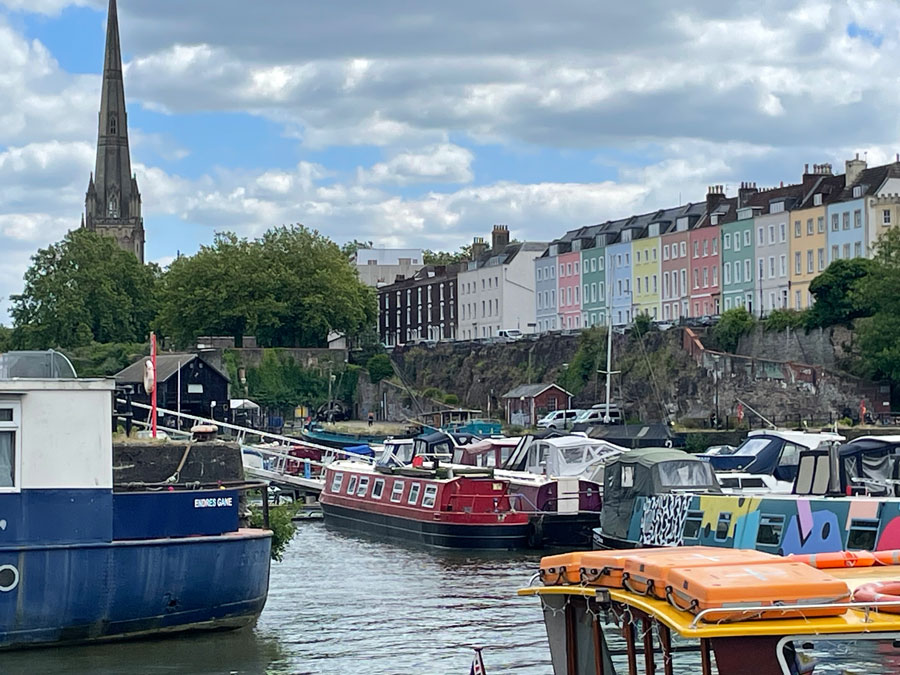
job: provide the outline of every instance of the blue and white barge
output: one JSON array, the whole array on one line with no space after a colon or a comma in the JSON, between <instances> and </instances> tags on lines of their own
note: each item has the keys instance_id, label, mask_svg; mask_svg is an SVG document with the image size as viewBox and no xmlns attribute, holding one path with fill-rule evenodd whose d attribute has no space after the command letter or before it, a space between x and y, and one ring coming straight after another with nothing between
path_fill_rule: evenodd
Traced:
<instances>
[{"instance_id":1,"label":"blue and white barge","mask_svg":"<svg viewBox=\"0 0 900 675\"><path fill-rule=\"evenodd\" d=\"M0 363L0 649L142 637L189 630L239 628L253 623L263 609L268 592L271 531L239 527L239 486L133 486L119 490L113 484L112 408L114 383L105 380L4 378Z\"/></svg>"}]
</instances>

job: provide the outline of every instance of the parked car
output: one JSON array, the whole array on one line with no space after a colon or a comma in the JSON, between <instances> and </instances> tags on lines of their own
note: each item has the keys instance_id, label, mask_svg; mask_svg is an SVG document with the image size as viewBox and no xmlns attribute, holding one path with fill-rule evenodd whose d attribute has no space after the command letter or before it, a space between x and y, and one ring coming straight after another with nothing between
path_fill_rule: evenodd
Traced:
<instances>
[{"instance_id":1,"label":"parked car","mask_svg":"<svg viewBox=\"0 0 900 675\"><path fill-rule=\"evenodd\" d=\"M509 340L516 340L520 339L523 335L522 331L518 329L502 329L498 331L498 337L505 338Z\"/></svg>"},{"instance_id":2,"label":"parked car","mask_svg":"<svg viewBox=\"0 0 900 675\"><path fill-rule=\"evenodd\" d=\"M558 410L550 412L537 422L537 426L541 428L554 429L568 429L574 424L577 417L583 411L576 409L570 409L566 410Z\"/></svg>"},{"instance_id":3,"label":"parked car","mask_svg":"<svg viewBox=\"0 0 900 675\"><path fill-rule=\"evenodd\" d=\"M594 426L606 423L605 419L606 415L606 404L593 405L591 409L582 411L576 419L574 423L579 424L583 423L589 426ZM621 424L624 420L620 409L614 404L610 404L609 411L609 424Z\"/></svg>"}]
</instances>

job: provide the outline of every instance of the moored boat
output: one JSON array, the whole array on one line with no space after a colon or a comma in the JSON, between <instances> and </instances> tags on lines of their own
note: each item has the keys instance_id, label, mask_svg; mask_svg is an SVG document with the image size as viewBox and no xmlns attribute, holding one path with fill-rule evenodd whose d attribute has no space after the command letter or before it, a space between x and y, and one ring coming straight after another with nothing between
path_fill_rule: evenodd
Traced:
<instances>
[{"instance_id":1,"label":"moored boat","mask_svg":"<svg viewBox=\"0 0 900 675\"><path fill-rule=\"evenodd\" d=\"M341 460L328 465L325 472L325 488L321 494L320 501L326 524L344 529L443 548L513 549L526 547L528 541L529 521L527 514L515 511L510 503L508 482L494 477L490 471L480 470L468 471L445 467L430 469L406 467L378 467L351 460Z\"/></svg>"},{"instance_id":2,"label":"moored boat","mask_svg":"<svg viewBox=\"0 0 900 675\"><path fill-rule=\"evenodd\" d=\"M881 558L885 564L822 570L804 563L751 551L719 551L705 547L573 553L543 558L538 575L543 585L522 588L518 594L540 598L550 648L553 671L556 675L595 675L690 672L725 675L808 675L814 672L894 674L900 655L897 638L900 633L900 567L892 563L897 556ZM656 591L630 586L638 571L651 577ZM624 638L624 650L611 649L609 637L612 632Z\"/></svg>"},{"instance_id":3,"label":"moored boat","mask_svg":"<svg viewBox=\"0 0 900 675\"><path fill-rule=\"evenodd\" d=\"M253 623L264 606L268 591L271 531L241 528L239 516L240 490L251 486L240 482L189 486L177 481L178 468L169 482L148 484L134 481L114 486L111 422L114 384L110 381L67 378L47 379L3 378L4 367L0 356L0 618L0 649L163 635L179 631L239 628Z\"/></svg>"}]
</instances>

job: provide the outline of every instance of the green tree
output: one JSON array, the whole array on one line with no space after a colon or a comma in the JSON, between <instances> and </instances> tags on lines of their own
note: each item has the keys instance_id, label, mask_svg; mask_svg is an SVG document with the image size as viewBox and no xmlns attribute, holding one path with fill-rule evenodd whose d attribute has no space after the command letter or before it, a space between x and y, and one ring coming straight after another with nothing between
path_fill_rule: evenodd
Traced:
<instances>
[{"instance_id":1,"label":"green tree","mask_svg":"<svg viewBox=\"0 0 900 675\"><path fill-rule=\"evenodd\" d=\"M6 326L0 325L0 353L8 351L12 348L12 330Z\"/></svg>"},{"instance_id":2,"label":"green tree","mask_svg":"<svg viewBox=\"0 0 900 675\"><path fill-rule=\"evenodd\" d=\"M738 307L724 312L719 320L711 330L712 337L723 351L734 352L737 348L740 337L752 330L756 322L755 318L744 307Z\"/></svg>"},{"instance_id":3,"label":"green tree","mask_svg":"<svg viewBox=\"0 0 900 675\"><path fill-rule=\"evenodd\" d=\"M391 377L394 373L392 364L389 357L385 354L377 354L369 359L366 365L366 370L368 371L371 383L377 383L384 379Z\"/></svg>"},{"instance_id":4,"label":"green tree","mask_svg":"<svg viewBox=\"0 0 900 675\"><path fill-rule=\"evenodd\" d=\"M771 311L762 323L766 331L778 332L783 331L789 328L794 330L803 328L807 325L809 320L807 311L800 311L792 309L776 309Z\"/></svg>"},{"instance_id":5,"label":"green tree","mask_svg":"<svg viewBox=\"0 0 900 675\"><path fill-rule=\"evenodd\" d=\"M632 333L633 337L640 338L651 330L653 326L652 320L648 312L644 311L636 314L634 318Z\"/></svg>"},{"instance_id":6,"label":"green tree","mask_svg":"<svg viewBox=\"0 0 900 675\"><path fill-rule=\"evenodd\" d=\"M300 225L269 230L259 239L249 241L228 233L217 235L213 245L203 247L196 255L177 259L169 268L161 284L159 326L162 333L184 346L205 334L231 335L240 346L245 335L255 335L262 346L325 346L330 331L342 333L352 338L374 323L376 310L375 291L363 285L339 247L327 238Z\"/></svg>"},{"instance_id":7,"label":"green tree","mask_svg":"<svg viewBox=\"0 0 900 675\"><path fill-rule=\"evenodd\" d=\"M365 241L365 242L354 239L354 240L344 243L340 248L343 255L349 259L356 254L359 249L373 249L373 241Z\"/></svg>"},{"instance_id":8,"label":"green tree","mask_svg":"<svg viewBox=\"0 0 900 675\"><path fill-rule=\"evenodd\" d=\"M900 229L893 228L880 238L871 273L860 279L854 293L865 300L871 311L871 317L859 319L856 324L858 330L860 353L867 374L873 377L890 379L893 383L900 383L900 286Z\"/></svg>"},{"instance_id":9,"label":"green tree","mask_svg":"<svg viewBox=\"0 0 900 675\"><path fill-rule=\"evenodd\" d=\"M471 259L471 244L460 247L459 251L454 253L443 251L434 251L427 249L423 251L423 263L427 265L447 265L459 263L467 261Z\"/></svg>"},{"instance_id":10,"label":"green tree","mask_svg":"<svg viewBox=\"0 0 900 675\"><path fill-rule=\"evenodd\" d=\"M14 324L13 344L17 348L29 349L66 348L86 345L90 343L139 342L146 339L156 308L156 288L160 270L154 265L142 265L133 254L120 249L113 239L82 229L68 233L63 240L37 252L25 274L25 285L22 294L11 296L11 314Z\"/></svg>"},{"instance_id":11,"label":"green tree","mask_svg":"<svg viewBox=\"0 0 900 675\"><path fill-rule=\"evenodd\" d=\"M869 315L873 312L869 294L860 292L860 283L873 272L875 262L869 259L855 258L835 260L818 276L810 283L809 292L816 299L808 314L807 321L808 327L826 327L839 324L850 325L854 319Z\"/></svg>"},{"instance_id":12,"label":"green tree","mask_svg":"<svg viewBox=\"0 0 900 675\"><path fill-rule=\"evenodd\" d=\"M578 340L578 346L570 364L562 370L557 378L557 383L565 389L574 395L579 394L587 384L594 381L597 376L597 368L605 367L606 359L606 327L594 326L581 331Z\"/></svg>"},{"instance_id":13,"label":"green tree","mask_svg":"<svg viewBox=\"0 0 900 675\"><path fill-rule=\"evenodd\" d=\"M247 388L249 397L266 407L284 412L292 409L300 403L315 407L325 402L327 398L327 374L302 367L291 357L284 355L273 349L265 349L259 367L247 368Z\"/></svg>"}]
</instances>

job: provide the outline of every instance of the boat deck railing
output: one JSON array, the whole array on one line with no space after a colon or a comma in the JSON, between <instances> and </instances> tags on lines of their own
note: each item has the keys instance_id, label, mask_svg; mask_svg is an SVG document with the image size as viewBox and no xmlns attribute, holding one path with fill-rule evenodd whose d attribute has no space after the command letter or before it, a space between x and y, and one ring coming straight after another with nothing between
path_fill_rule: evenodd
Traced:
<instances>
[{"instance_id":1,"label":"boat deck railing","mask_svg":"<svg viewBox=\"0 0 900 675\"><path fill-rule=\"evenodd\" d=\"M779 611L788 612L800 610L843 609L861 610L864 615L864 622L870 623L870 612L891 608L899 611L890 613L900 613L900 600L892 601L853 602L835 603L797 603L793 604L730 606L704 609L696 614L690 624L691 629L697 628L702 620L705 623L722 623L722 621L704 621L705 616L724 613L746 615L746 619L752 618L756 615L777 613Z\"/></svg>"}]
</instances>

